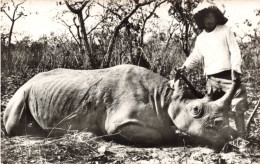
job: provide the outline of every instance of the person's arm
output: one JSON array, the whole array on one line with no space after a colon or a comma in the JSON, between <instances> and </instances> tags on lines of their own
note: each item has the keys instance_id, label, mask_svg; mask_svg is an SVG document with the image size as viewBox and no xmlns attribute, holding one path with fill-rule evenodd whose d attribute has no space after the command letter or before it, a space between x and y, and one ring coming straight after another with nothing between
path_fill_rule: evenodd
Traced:
<instances>
[{"instance_id":1,"label":"person's arm","mask_svg":"<svg viewBox=\"0 0 260 164\"><path fill-rule=\"evenodd\" d=\"M182 67L185 68L189 69L189 70L195 67L199 61L200 62L202 60L202 56L199 51L199 42L198 37L195 44L195 46L192 52L189 56L184 63Z\"/></svg>"},{"instance_id":2,"label":"person's arm","mask_svg":"<svg viewBox=\"0 0 260 164\"><path fill-rule=\"evenodd\" d=\"M236 40L233 32L229 29L228 30L227 39L228 47L230 52L231 58L231 69L236 72L240 74L242 74L241 68L242 60L240 49L238 44Z\"/></svg>"}]
</instances>

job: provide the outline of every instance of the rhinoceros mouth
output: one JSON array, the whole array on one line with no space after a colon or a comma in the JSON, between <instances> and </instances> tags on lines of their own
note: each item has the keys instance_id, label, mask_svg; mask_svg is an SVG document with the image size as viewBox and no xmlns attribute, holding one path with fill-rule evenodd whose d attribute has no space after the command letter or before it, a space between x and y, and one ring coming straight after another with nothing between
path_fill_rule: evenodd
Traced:
<instances>
[{"instance_id":1,"label":"rhinoceros mouth","mask_svg":"<svg viewBox=\"0 0 260 164\"><path fill-rule=\"evenodd\" d=\"M217 131L218 133L221 129L214 127L207 127L206 129L209 133L214 134L216 134Z\"/></svg>"},{"instance_id":2,"label":"rhinoceros mouth","mask_svg":"<svg viewBox=\"0 0 260 164\"><path fill-rule=\"evenodd\" d=\"M204 129L207 131L208 135L212 137L214 139L216 139L222 136L223 135L225 135L223 133L224 129L229 125L224 125L216 127L214 126L209 126Z\"/></svg>"}]
</instances>

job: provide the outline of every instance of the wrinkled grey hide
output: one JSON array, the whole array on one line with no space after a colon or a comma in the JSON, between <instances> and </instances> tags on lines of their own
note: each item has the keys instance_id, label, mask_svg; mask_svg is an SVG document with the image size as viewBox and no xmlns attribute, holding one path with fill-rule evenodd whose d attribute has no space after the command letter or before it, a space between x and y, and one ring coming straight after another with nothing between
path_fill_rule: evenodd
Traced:
<instances>
[{"instance_id":1,"label":"wrinkled grey hide","mask_svg":"<svg viewBox=\"0 0 260 164\"><path fill-rule=\"evenodd\" d=\"M176 135L173 127L185 132L193 136L204 139L216 144L225 142L227 134L228 121L226 113L235 90L233 85L230 90L220 100L212 101L207 97L201 99L197 99L189 93L181 89L178 85L179 80L174 83L174 88L170 88L168 84L173 82L144 68L130 65L120 65L108 69L90 70L80 70L58 69L38 74L21 87L15 94L8 104L4 114L4 124L7 132L10 136L23 135L60 135L65 133L69 130L87 131L97 135L119 134L117 137L137 143L146 144L156 144L175 140Z\"/></svg>"}]
</instances>

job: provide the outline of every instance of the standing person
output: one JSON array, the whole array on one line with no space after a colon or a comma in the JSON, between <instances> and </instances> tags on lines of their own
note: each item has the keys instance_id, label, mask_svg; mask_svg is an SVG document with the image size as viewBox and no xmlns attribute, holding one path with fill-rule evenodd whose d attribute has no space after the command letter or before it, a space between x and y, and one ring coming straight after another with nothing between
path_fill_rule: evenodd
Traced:
<instances>
[{"instance_id":1,"label":"standing person","mask_svg":"<svg viewBox=\"0 0 260 164\"><path fill-rule=\"evenodd\" d=\"M231 86L232 80L240 81L240 75L242 74L241 67L242 60L240 50L237 42L233 33L228 26L225 25L228 20L213 2L204 1L198 5L198 7L194 9L193 14L194 19L199 28L203 30L201 34L197 37L194 48L192 52L186 60L182 67L179 68L179 71L183 71L186 69L191 70L199 62L203 62L204 66L204 72L207 77L207 92L212 94L214 100L223 95L228 89ZM244 112L248 110L247 97L245 87L241 84L238 89L232 101L231 106L232 113L234 113L234 118L236 126L238 132L240 137L245 137L245 129Z\"/></svg>"}]
</instances>

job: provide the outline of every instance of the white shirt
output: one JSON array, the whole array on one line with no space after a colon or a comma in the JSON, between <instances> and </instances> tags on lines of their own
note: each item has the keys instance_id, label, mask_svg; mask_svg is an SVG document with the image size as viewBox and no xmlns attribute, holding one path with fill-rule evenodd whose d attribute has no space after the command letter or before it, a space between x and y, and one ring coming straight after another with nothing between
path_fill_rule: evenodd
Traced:
<instances>
[{"instance_id":1,"label":"white shirt","mask_svg":"<svg viewBox=\"0 0 260 164\"><path fill-rule=\"evenodd\" d=\"M188 69L192 69L196 64L198 62L204 61L204 71L206 75L209 75L221 72L227 70L234 70L239 73L241 73L241 66L242 60L240 50L237 42L233 33L230 28L225 25L219 25L211 32L206 32L205 30L198 36L196 41L195 46L192 52L183 65Z\"/></svg>"}]
</instances>

